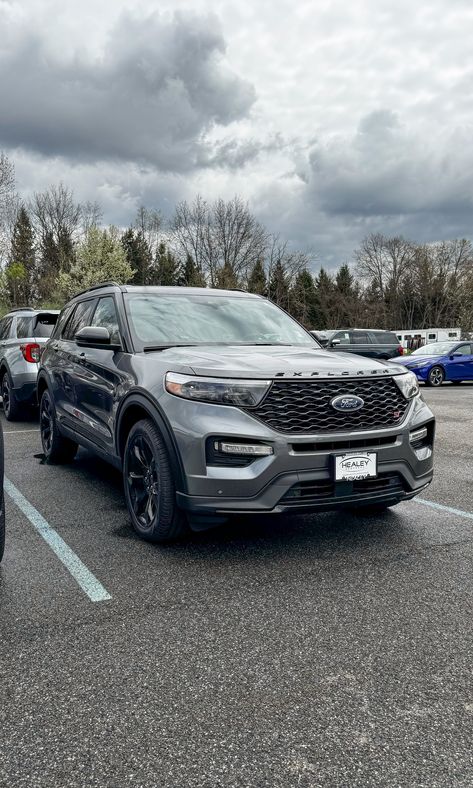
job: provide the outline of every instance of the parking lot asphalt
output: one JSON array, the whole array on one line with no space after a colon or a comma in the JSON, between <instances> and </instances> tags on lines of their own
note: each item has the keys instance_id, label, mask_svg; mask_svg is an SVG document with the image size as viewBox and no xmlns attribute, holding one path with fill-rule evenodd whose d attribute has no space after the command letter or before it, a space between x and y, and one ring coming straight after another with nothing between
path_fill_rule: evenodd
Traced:
<instances>
[{"instance_id":1,"label":"parking lot asphalt","mask_svg":"<svg viewBox=\"0 0 473 788\"><path fill-rule=\"evenodd\" d=\"M7 545L0 571L0 786L7 788L143 787L346 788L470 788L473 784L472 577L473 543L473 384L422 391L438 418L435 480L421 500L401 504L386 515L367 518L338 513L310 516L239 519L217 530L194 535L185 543L160 548L138 540L129 525L119 474L83 450L70 466L54 467L43 464L35 419L12 425L4 421L7 478L31 508L22 512L7 494ZM40 533L45 523L81 561L105 593L100 602L91 599Z\"/></svg>"}]
</instances>

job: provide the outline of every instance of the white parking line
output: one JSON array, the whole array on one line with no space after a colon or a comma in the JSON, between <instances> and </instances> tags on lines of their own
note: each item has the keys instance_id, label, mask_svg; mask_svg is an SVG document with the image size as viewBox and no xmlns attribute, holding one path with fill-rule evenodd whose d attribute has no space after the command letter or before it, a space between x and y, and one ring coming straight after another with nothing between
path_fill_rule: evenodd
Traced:
<instances>
[{"instance_id":1,"label":"white parking line","mask_svg":"<svg viewBox=\"0 0 473 788\"><path fill-rule=\"evenodd\" d=\"M27 518L31 524L47 543L91 601L96 602L110 600L111 596L75 553L27 499L23 495L9 479L5 478L4 483L4 489L10 497Z\"/></svg>"},{"instance_id":2,"label":"white parking line","mask_svg":"<svg viewBox=\"0 0 473 788\"><path fill-rule=\"evenodd\" d=\"M412 500L415 502L432 508L438 510L447 512L464 518L473 520L473 513L461 510L434 502L429 500L418 497Z\"/></svg>"},{"instance_id":3,"label":"white parking line","mask_svg":"<svg viewBox=\"0 0 473 788\"><path fill-rule=\"evenodd\" d=\"M3 432L4 436L6 434L16 434L14 435L25 433L31 433L33 432L38 433L41 431L38 429L25 429L23 430L4 430Z\"/></svg>"}]
</instances>

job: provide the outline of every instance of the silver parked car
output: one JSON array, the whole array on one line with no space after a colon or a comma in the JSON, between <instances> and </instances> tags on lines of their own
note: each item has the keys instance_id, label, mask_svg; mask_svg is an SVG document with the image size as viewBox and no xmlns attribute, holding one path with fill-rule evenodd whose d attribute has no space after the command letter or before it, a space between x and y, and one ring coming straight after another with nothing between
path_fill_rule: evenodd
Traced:
<instances>
[{"instance_id":1,"label":"silver parked car","mask_svg":"<svg viewBox=\"0 0 473 788\"><path fill-rule=\"evenodd\" d=\"M43 347L53 331L59 312L55 310L47 310L28 308L18 308L11 311L0 320L0 389L3 400L4 413L7 420L12 421L20 417L26 407L36 403L36 384L39 361Z\"/></svg>"}]
</instances>

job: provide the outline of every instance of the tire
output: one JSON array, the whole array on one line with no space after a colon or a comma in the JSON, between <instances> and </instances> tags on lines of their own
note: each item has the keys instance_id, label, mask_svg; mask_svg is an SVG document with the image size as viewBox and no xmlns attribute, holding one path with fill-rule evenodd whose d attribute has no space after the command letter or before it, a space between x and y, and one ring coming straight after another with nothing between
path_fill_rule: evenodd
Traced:
<instances>
[{"instance_id":1,"label":"tire","mask_svg":"<svg viewBox=\"0 0 473 788\"><path fill-rule=\"evenodd\" d=\"M183 511L176 505L175 483L167 450L160 432L152 420L145 419L136 423L131 429L126 442L123 465L123 474L125 497L130 517L134 528L141 538L154 543L163 543L175 540L187 533L189 529L187 519Z\"/></svg>"},{"instance_id":2,"label":"tire","mask_svg":"<svg viewBox=\"0 0 473 788\"><path fill-rule=\"evenodd\" d=\"M48 463L53 464L59 464L71 462L74 458L78 448L78 444L65 437L61 434L58 426L52 398L48 390L45 390L41 398L39 419L40 423L40 432L43 452Z\"/></svg>"},{"instance_id":3,"label":"tire","mask_svg":"<svg viewBox=\"0 0 473 788\"><path fill-rule=\"evenodd\" d=\"M11 378L9 372L5 371L2 378L1 385L1 390L3 401L3 409L5 417L10 422L18 420L20 416L20 411L21 409L18 401L15 395Z\"/></svg>"},{"instance_id":4,"label":"tire","mask_svg":"<svg viewBox=\"0 0 473 788\"><path fill-rule=\"evenodd\" d=\"M442 367L438 366L435 366L430 369L426 382L426 385L433 387L437 387L442 385L445 379L445 373Z\"/></svg>"}]
</instances>

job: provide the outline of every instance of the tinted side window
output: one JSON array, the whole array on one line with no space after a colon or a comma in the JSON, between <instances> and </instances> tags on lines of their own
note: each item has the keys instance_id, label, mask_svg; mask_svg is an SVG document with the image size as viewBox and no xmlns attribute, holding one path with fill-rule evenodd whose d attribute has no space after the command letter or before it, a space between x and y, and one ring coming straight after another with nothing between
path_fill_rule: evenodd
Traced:
<instances>
[{"instance_id":1,"label":"tinted side window","mask_svg":"<svg viewBox=\"0 0 473 788\"><path fill-rule=\"evenodd\" d=\"M454 352L456 353L460 353L463 355L471 355L471 347L469 344L465 344L460 346L456 348Z\"/></svg>"},{"instance_id":2,"label":"tinted side window","mask_svg":"<svg viewBox=\"0 0 473 788\"><path fill-rule=\"evenodd\" d=\"M332 338L332 340L336 339L340 341L341 344L350 344L350 336L348 332L337 332Z\"/></svg>"},{"instance_id":3,"label":"tinted side window","mask_svg":"<svg viewBox=\"0 0 473 788\"><path fill-rule=\"evenodd\" d=\"M41 314L37 316L33 329L33 333L34 337L45 338L49 338L52 334L54 328L57 321L57 315L51 314Z\"/></svg>"},{"instance_id":4,"label":"tinted side window","mask_svg":"<svg viewBox=\"0 0 473 788\"><path fill-rule=\"evenodd\" d=\"M62 339L74 340L75 336L80 329L90 324L91 315L96 301L94 300L89 300L87 301L79 302L76 306L61 335Z\"/></svg>"},{"instance_id":5,"label":"tinted side window","mask_svg":"<svg viewBox=\"0 0 473 788\"><path fill-rule=\"evenodd\" d=\"M356 345L367 344L371 344L369 336L367 332L357 331L351 334L351 343Z\"/></svg>"},{"instance_id":6,"label":"tinted side window","mask_svg":"<svg viewBox=\"0 0 473 788\"><path fill-rule=\"evenodd\" d=\"M397 336L393 333L389 332L369 332L370 338L372 343L377 344L388 344L397 345L401 339L401 337Z\"/></svg>"},{"instance_id":7,"label":"tinted side window","mask_svg":"<svg viewBox=\"0 0 473 788\"><path fill-rule=\"evenodd\" d=\"M120 335L116 307L114 298L110 296L108 297L100 298L98 303L90 325L94 326L107 328L110 334L112 344L120 344Z\"/></svg>"},{"instance_id":8,"label":"tinted side window","mask_svg":"<svg viewBox=\"0 0 473 788\"><path fill-rule=\"evenodd\" d=\"M16 332L17 338L29 338L33 336L33 318L29 317L17 317L17 323Z\"/></svg>"}]
</instances>

